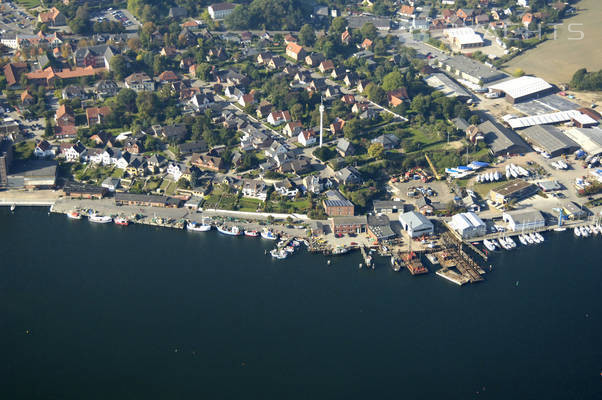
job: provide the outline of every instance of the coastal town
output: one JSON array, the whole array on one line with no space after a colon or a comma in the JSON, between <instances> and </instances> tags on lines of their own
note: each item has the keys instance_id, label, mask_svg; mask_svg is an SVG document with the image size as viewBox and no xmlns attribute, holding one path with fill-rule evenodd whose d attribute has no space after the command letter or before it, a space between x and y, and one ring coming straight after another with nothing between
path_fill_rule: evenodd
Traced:
<instances>
[{"instance_id":1,"label":"coastal town","mask_svg":"<svg viewBox=\"0 0 602 400\"><path fill-rule=\"evenodd\" d=\"M14 209L21 206L45 206L72 219L87 218L91 223L144 224L187 230L196 235L215 228L222 234L274 241L275 248L265 256L283 260L303 246L313 252L336 256L359 250L363 258L362 268L375 268L375 255L384 256L392 269L418 275L432 272L459 285L482 281L493 267L488 261L491 253L540 244L546 235L568 230L583 239L602 234L602 116L599 111L602 73L580 69L567 81L547 81L533 72L507 66L511 60L555 36L555 25L580 13L579 1L510 0L294 1L256 0L236 3L176 2L168 6L148 0L101 2L21 0L0 2L0 90L0 204Z\"/></svg>"}]
</instances>

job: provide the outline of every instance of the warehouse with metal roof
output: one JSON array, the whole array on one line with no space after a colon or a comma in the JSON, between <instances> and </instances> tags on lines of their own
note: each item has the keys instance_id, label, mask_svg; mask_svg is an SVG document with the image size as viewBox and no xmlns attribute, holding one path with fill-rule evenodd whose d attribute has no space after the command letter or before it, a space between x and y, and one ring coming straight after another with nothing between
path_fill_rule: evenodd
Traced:
<instances>
[{"instance_id":1,"label":"warehouse with metal roof","mask_svg":"<svg viewBox=\"0 0 602 400\"><path fill-rule=\"evenodd\" d=\"M573 121L577 127L590 127L595 125L598 123L589 116L576 110L568 110L570 111L565 111L546 114L543 114L526 117L508 119L507 122L513 129L518 129L536 125L555 124L569 121Z\"/></svg>"},{"instance_id":2,"label":"warehouse with metal roof","mask_svg":"<svg viewBox=\"0 0 602 400\"><path fill-rule=\"evenodd\" d=\"M574 152L580 148L578 144L563 133L556 127L548 125L536 125L520 131L520 135L529 143L533 146L542 149L553 157Z\"/></svg>"},{"instance_id":3,"label":"warehouse with metal roof","mask_svg":"<svg viewBox=\"0 0 602 400\"><path fill-rule=\"evenodd\" d=\"M486 225L475 213L471 212L455 214L450 221L449 226L455 231L464 239L466 239L481 236L486 234Z\"/></svg>"},{"instance_id":4,"label":"warehouse with metal roof","mask_svg":"<svg viewBox=\"0 0 602 400\"><path fill-rule=\"evenodd\" d=\"M566 136L574 141L586 152L591 155L602 154L602 129L596 128L572 128L565 131Z\"/></svg>"},{"instance_id":5,"label":"warehouse with metal roof","mask_svg":"<svg viewBox=\"0 0 602 400\"><path fill-rule=\"evenodd\" d=\"M529 147L519 135L513 131L488 120L478 125L478 129L483 134L485 141L489 148L492 155L518 154L530 151Z\"/></svg>"},{"instance_id":6,"label":"warehouse with metal roof","mask_svg":"<svg viewBox=\"0 0 602 400\"><path fill-rule=\"evenodd\" d=\"M437 59L438 66L456 76L459 78L466 80L474 84L479 85L483 83L487 83L499 80L507 77L508 75L501 71L461 55L456 56L446 57L441 57Z\"/></svg>"},{"instance_id":7,"label":"warehouse with metal roof","mask_svg":"<svg viewBox=\"0 0 602 400\"><path fill-rule=\"evenodd\" d=\"M546 95L554 91L554 87L541 78L526 76L513 79L498 83L489 87L490 91L498 92L504 94L507 101L513 104L522 101Z\"/></svg>"},{"instance_id":8,"label":"warehouse with metal roof","mask_svg":"<svg viewBox=\"0 0 602 400\"><path fill-rule=\"evenodd\" d=\"M442 73L434 73L424 79L427 84L437 90L442 92L445 96L450 97L455 97L461 100L468 100L473 96L467 90L444 74Z\"/></svg>"}]
</instances>

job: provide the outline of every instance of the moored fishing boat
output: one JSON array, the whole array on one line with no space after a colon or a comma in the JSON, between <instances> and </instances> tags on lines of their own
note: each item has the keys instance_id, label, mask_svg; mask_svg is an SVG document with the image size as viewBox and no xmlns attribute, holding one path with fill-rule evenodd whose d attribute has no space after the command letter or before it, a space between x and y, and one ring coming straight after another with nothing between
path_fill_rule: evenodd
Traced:
<instances>
[{"instance_id":1,"label":"moored fishing boat","mask_svg":"<svg viewBox=\"0 0 602 400\"><path fill-rule=\"evenodd\" d=\"M224 225L222 226L218 226L217 228L218 232L219 232L226 235L235 236L239 236L243 233L237 226L233 226L230 228Z\"/></svg>"},{"instance_id":2,"label":"moored fishing boat","mask_svg":"<svg viewBox=\"0 0 602 400\"><path fill-rule=\"evenodd\" d=\"M257 237L259 236L259 232L255 230L245 230L244 233L245 236L252 237Z\"/></svg>"},{"instance_id":3,"label":"moored fishing boat","mask_svg":"<svg viewBox=\"0 0 602 400\"><path fill-rule=\"evenodd\" d=\"M114 223L118 225L126 226L130 223L128 219L123 217L118 217L114 219Z\"/></svg>"},{"instance_id":4,"label":"moored fishing boat","mask_svg":"<svg viewBox=\"0 0 602 400\"><path fill-rule=\"evenodd\" d=\"M283 249L274 249L270 251L270 253L273 258L280 259L286 259L289 254L288 252Z\"/></svg>"},{"instance_id":5,"label":"moored fishing boat","mask_svg":"<svg viewBox=\"0 0 602 400\"><path fill-rule=\"evenodd\" d=\"M264 239L271 240L276 240L278 239L278 235L274 233L269 229L265 228L261 233L261 237Z\"/></svg>"},{"instance_id":6,"label":"moored fishing boat","mask_svg":"<svg viewBox=\"0 0 602 400\"><path fill-rule=\"evenodd\" d=\"M98 215L94 213L89 216L89 220L90 222L99 223L109 223L113 221L112 217L108 216L106 216Z\"/></svg>"},{"instance_id":7,"label":"moored fishing boat","mask_svg":"<svg viewBox=\"0 0 602 400\"><path fill-rule=\"evenodd\" d=\"M188 221L186 227L187 231L196 231L203 232L211 230L212 226L210 224L206 224L204 221L201 223L194 222L192 221Z\"/></svg>"},{"instance_id":8,"label":"moored fishing boat","mask_svg":"<svg viewBox=\"0 0 602 400\"><path fill-rule=\"evenodd\" d=\"M82 218L81 214L77 211L73 210L68 213L67 214L68 218L73 219L78 219L78 220Z\"/></svg>"}]
</instances>

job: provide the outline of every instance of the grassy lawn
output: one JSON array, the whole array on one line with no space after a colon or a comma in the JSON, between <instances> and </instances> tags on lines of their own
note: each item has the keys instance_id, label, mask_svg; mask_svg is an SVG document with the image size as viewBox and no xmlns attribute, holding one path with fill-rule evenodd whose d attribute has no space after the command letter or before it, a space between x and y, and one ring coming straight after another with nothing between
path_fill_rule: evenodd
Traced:
<instances>
[{"instance_id":1,"label":"grassy lawn","mask_svg":"<svg viewBox=\"0 0 602 400\"><path fill-rule=\"evenodd\" d=\"M472 189L481 195L481 197L486 198L490 190L501 186L506 184L508 182L492 182L490 183L478 183L474 185Z\"/></svg>"},{"instance_id":2,"label":"grassy lawn","mask_svg":"<svg viewBox=\"0 0 602 400\"><path fill-rule=\"evenodd\" d=\"M29 9L32 8L38 7L41 4L39 0L17 0L17 4L18 3Z\"/></svg>"},{"instance_id":3,"label":"grassy lawn","mask_svg":"<svg viewBox=\"0 0 602 400\"><path fill-rule=\"evenodd\" d=\"M244 211L251 212L255 212L262 202L261 201L257 199L245 198L244 197L239 200L238 204L239 206L239 210Z\"/></svg>"},{"instance_id":4,"label":"grassy lawn","mask_svg":"<svg viewBox=\"0 0 602 400\"><path fill-rule=\"evenodd\" d=\"M119 179L123 178L125 172L123 169L115 168L112 173L111 176L111 177L115 178L119 178Z\"/></svg>"},{"instance_id":5,"label":"grassy lawn","mask_svg":"<svg viewBox=\"0 0 602 400\"><path fill-rule=\"evenodd\" d=\"M172 195L174 195L177 188L177 183L172 181L168 181L169 183L165 191L165 194L169 196Z\"/></svg>"},{"instance_id":6,"label":"grassy lawn","mask_svg":"<svg viewBox=\"0 0 602 400\"><path fill-rule=\"evenodd\" d=\"M159 188L162 182L162 180L158 178L152 178L148 180L146 186L146 190L150 191L155 192L157 188Z\"/></svg>"},{"instance_id":7,"label":"grassy lawn","mask_svg":"<svg viewBox=\"0 0 602 400\"><path fill-rule=\"evenodd\" d=\"M35 147L35 143L32 141L25 141L17 143L14 147L14 159L27 159L32 158Z\"/></svg>"}]
</instances>

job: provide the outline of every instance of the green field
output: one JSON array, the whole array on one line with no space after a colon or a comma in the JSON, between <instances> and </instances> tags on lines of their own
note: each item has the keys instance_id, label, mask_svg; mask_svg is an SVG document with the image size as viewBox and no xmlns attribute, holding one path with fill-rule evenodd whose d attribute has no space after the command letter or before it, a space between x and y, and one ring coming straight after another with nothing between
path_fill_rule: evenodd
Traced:
<instances>
[{"instance_id":1,"label":"green field","mask_svg":"<svg viewBox=\"0 0 602 400\"><path fill-rule=\"evenodd\" d=\"M22 5L28 9L37 7L41 5L41 2L38 0L17 0L16 2L21 5Z\"/></svg>"}]
</instances>

